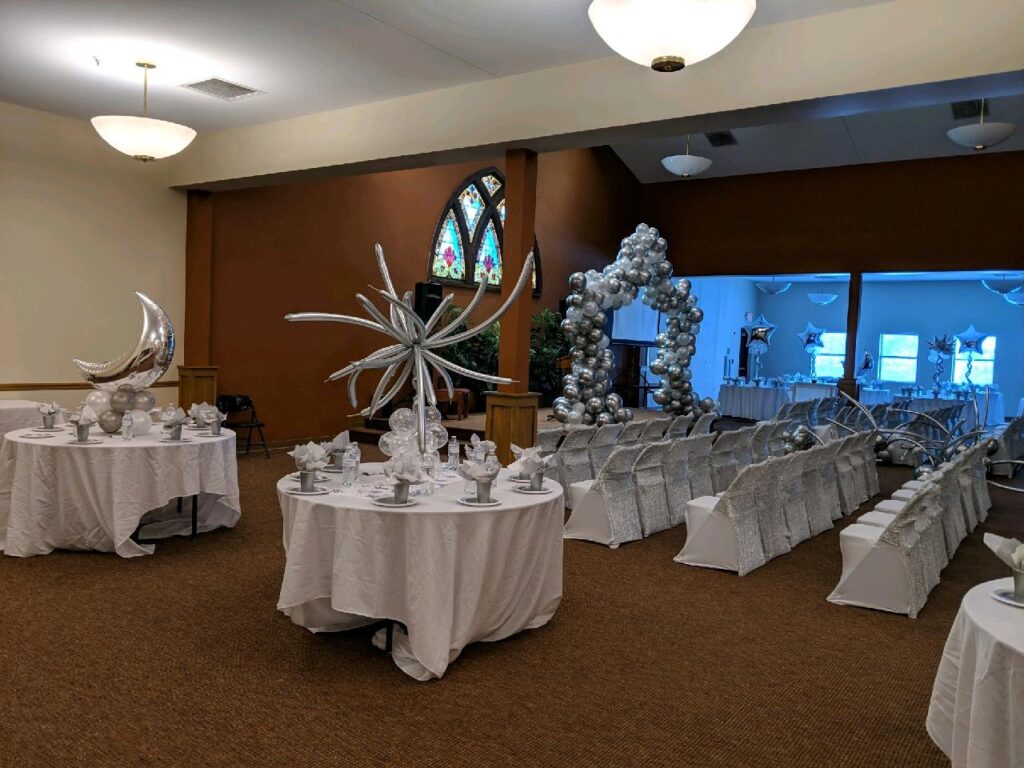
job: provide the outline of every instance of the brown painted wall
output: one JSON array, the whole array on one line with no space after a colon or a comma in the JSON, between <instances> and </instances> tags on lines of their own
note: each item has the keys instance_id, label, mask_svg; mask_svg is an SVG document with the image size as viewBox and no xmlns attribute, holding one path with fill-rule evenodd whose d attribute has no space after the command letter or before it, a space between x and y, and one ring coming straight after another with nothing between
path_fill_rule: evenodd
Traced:
<instances>
[{"instance_id":1,"label":"brown painted wall","mask_svg":"<svg viewBox=\"0 0 1024 768\"><path fill-rule=\"evenodd\" d=\"M282 316L293 311L324 311L363 315L353 296L380 282L372 252L376 240L383 245L396 286L402 291L427 278L429 244L445 202L463 178L488 163L472 163L345 177L213 194L212 363L220 366L219 391L251 393L272 441L333 433L347 425L344 416L351 413L341 384L323 384L327 375L387 342L376 334L341 324L286 323ZM542 293L535 306L557 307L572 271L601 267L615 255L619 242L636 224L639 184L609 149L549 153L539 158L537 232L542 258ZM359 382L361 405L365 405L377 376L367 373ZM489 293L477 317L496 307L500 297ZM445 288L456 292L458 303L466 304L473 293L469 289ZM502 157L490 163L502 168Z\"/></svg>"},{"instance_id":2,"label":"brown painted wall","mask_svg":"<svg viewBox=\"0 0 1024 768\"><path fill-rule=\"evenodd\" d=\"M660 229L669 242L676 273L693 275L804 272L890 271L1005 268L1024 268L1024 152L1002 153L646 185L641 188L642 218Z\"/></svg>"}]
</instances>

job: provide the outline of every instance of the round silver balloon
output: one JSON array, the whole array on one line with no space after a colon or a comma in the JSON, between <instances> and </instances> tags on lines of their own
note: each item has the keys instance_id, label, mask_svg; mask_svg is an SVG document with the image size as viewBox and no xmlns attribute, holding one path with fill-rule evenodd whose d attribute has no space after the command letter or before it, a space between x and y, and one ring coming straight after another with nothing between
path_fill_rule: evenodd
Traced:
<instances>
[{"instance_id":1,"label":"round silver balloon","mask_svg":"<svg viewBox=\"0 0 1024 768\"><path fill-rule=\"evenodd\" d=\"M133 350L107 362L96 363L74 358L73 362L85 379L95 387L109 391L116 391L120 385L128 385L132 391L146 389L161 378L172 362L175 348L175 336L173 327L166 312L146 295L136 292L142 308L143 316L142 327L139 340Z\"/></svg>"},{"instance_id":2,"label":"round silver balloon","mask_svg":"<svg viewBox=\"0 0 1024 768\"><path fill-rule=\"evenodd\" d=\"M132 408L148 412L152 410L156 405L156 398L152 393L146 390L133 393Z\"/></svg>"},{"instance_id":3,"label":"round silver balloon","mask_svg":"<svg viewBox=\"0 0 1024 768\"><path fill-rule=\"evenodd\" d=\"M123 390L117 390L111 394L110 401L110 409L115 412L122 414L131 409L133 404L133 396L130 392Z\"/></svg>"},{"instance_id":4,"label":"round silver balloon","mask_svg":"<svg viewBox=\"0 0 1024 768\"><path fill-rule=\"evenodd\" d=\"M123 420L123 414L112 410L106 410L99 414L97 423L104 432L108 434L113 434L118 432L121 428Z\"/></svg>"}]
</instances>

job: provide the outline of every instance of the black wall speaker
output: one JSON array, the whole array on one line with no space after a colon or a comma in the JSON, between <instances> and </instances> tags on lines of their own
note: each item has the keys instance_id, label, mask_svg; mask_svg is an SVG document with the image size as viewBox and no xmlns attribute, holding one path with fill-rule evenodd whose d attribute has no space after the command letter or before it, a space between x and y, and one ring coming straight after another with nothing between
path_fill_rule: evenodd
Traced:
<instances>
[{"instance_id":1,"label":"black wall speaker","mask_svg":"<svg viewBox=\"0 0 1024 768\"><path fill-rule=\"evenodd\" d=\"M433 282L419 282L415 284L414 305L414 310L419 317L426 322L440 304L442 300L442 284Z\"/></svg>"}]
</instances>

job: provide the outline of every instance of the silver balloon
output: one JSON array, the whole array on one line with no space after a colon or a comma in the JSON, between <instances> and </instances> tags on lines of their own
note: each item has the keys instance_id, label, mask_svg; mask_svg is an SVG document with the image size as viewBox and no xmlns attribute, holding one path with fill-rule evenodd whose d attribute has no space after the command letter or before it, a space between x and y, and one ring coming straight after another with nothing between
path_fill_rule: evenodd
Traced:
<instances>
[{"instance_id":1,"label":"silver balloon","mask_svg":"<svg viewBox=\"0 0 1024 768\"><path fill-rule=\"evenodd\" d=\"M103 431L108 434L113 434L118 432L121 428L123 420L123 414L112 410L107 410L99 414L98 419L98 424Z\"/></svg>"},{"instance_id":2,"label":"silver balloon","mask_svg":"<svg viewBox=\"0 0 1024 768\"><path fill-rule=\"evenodd\" d=\"M147 412L152 410L156 405L156 400L154 395L150 392L146 390L142 390L133 394L132 408Z\"/></svg>"},{"instance_id":3,"label":"silver balloon","mask_svg":"<svg viewBox=\"0 0 1024 768\"><path fill-rule=\"evenodd\" d=\"M603 407L603 401L597 397L593 397L586 401L586 410L588 413L595 414L601 411Z\"/></svg>"},{"instance_id":4,"label":"silver balloon","mask_svg":"<svg viewBox=\"0 0 1024 768\"><path fill-rule=\"evenodd\" d=\"M98 389L116 391L120 385L128 385L133 390L145 389L160 379L172 363L175 347L175 336L173 327L166 312L145 294L135 292L142 306L143 319L140 337L134 350L108 362L94 363L74 358L73 362L88 382Z\"/></svg>"},{"instance_id":5,"label":"silver balloon","mask_svg":"<svg viewBox=\"0 0 1024 768\"><path fill-rule=\"evenodd\" d=\"M606 411L599 413L596 418L596 424L600 426L607 425L613 423L614 419L613 415Z\"/></svg>"},{"instance_id":6,"label":"silver balloon","mask_svg":"<svg viewBox=\"0 0 1024 768\"><path fill-rule=\"evenodd\" d=\"M117 390L111 394L110 401L110 409L115 412L122 414L131 409L133 402L133 396L130 392L123 390Z\"/></svg>"}]
</instances>

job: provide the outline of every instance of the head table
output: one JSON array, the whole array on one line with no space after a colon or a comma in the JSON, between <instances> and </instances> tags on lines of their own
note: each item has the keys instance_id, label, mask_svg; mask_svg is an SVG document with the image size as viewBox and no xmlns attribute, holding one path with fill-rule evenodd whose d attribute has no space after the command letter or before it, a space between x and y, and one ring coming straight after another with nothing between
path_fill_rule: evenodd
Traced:
<instances>
[{"instance_id":1,"label":"head table","mask_svg":"<svg viewBox=\"0 0 1024 768\"><path fill-rule=\"evenodd\" d=\"M999 768L1024 765L1024 668L1024 609L997 602L990 596L994 588L1013 589L1012 577L981 584L971 589L964 598L949 635L936 676L926 723L928 733L956 768Z\"/></svg>"},{"instance_id":2,"label":"head table","mask_svg":"<svg viewBox=\"0 0 1024 768\"><path fill-rule=\"evenodd\" d=\"M400 622L406 630L395 632L391 654L398 667L417 680L439 679L465 646L474 642L501 640L523 630L541 627L551 619L561 602L563 498L560 484L548 479L546 496L517 493L505 470L493 486L492 497L502 502L498 507L470 508L456 502L465 493L462 479L451 480L429 496L412 496L418 504L404 508L377 507L369 497L385 489L380 464L364 464L358 484L345 488L333 473L320 485L329 492L322 495L294 495L298 482L286 476L276 486L283 515L286 563L278 608L297 624L313 632L346 630L385 620ZM383 629L373 640L383 646Z\"/></svg>"},{"instance_id":3,"label":"head table","mask_svg":"<svg viewBox=\"0 0 1024 768\"><path fill-rule=\"evenodd\" d=\"M45 433L29 428L8 433L0 451L0 548L6 555L27 556L46 554L56 549L96 550L131 557L153 553L154 545L137 542L133 536L147 518L138 538L159 538L191 532L192 522L177 515L176 500L197 495L198 531L234 526L240 516L234 434L228 430L216 437L185 431L186 442L163 442L159 425L154 425L150 434L125 441L118 435L108 436L94 426L89 433L95 444L74 444L68 431Z\"/></svg>"}]
</instances>

